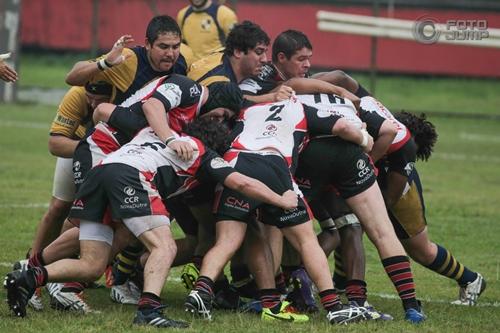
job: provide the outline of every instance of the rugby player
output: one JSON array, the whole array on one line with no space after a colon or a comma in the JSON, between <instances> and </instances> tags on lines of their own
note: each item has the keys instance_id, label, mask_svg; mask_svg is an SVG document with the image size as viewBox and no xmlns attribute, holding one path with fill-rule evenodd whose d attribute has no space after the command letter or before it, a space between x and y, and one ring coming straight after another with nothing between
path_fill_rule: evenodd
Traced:
<instances>
[{"instance_id":1,"label":"rugby player","mask_svg":"<svg viewBox=\"0 0 500 333\"><path fill-rule=\"evenodd\" d=\"M259 75L245 80L239 85L245 95L259 95L264 96L280 85L287 85L302 93L324 93L340 95L349 99L355 103L359 104L359 98L343 88L318 82L314 79L301 81L296 78L310 78L309 71L311 65L312 45L304 33L294 30L288 30L279 34L273 42L272 51L272 62L265 65ZM313 200L311 207L322 226L322 231L318 236L327 256L337 247L340 232L340 248L343 248L345 267L350 283L364 284L364 251L362 243L362 231L358 219L338 196L332 195L327 191L323 194L324 200ZM284 258L282 268L288 281L300 288L295 288L288 297L297 308L307 311L315 311L315 301L310 292L312 285L300 266L300 259L291 252L289 244L285 241ZM377 134L375 144L370 154L376 161L383 154L396 134L396 129L390 121L385 121ZM364 304L359 296L359 288L348 287L347 296L350 301L357 300ZM351 289L356 289L355 296L351 297ZM342 208L342 212L332 210L333 205L337 210ZM297 82L302 82L300 90L297 86ZM340 286L335 286L345 289L345 283ZM307 87L303 82L310 81ZM326 198L330 198L329 202L324 202ZM275 247L274 252L280 251Z\"/></svg>"},{"instance_id":2,"label":"rugby player","mask_svg":"<svg viewBox=\"0 0 500 333\"><path fill-rule=\"evenodd\" d=\"M385 209L383 198L376 182L375 170L369 157L357 148L347 144L342 139L325 137L327 138L313 138L300 156L299 167L296 174L297 178L302 178L302 184L309 184L311 191L308 196L313 198L318 195L325 186L332 185L347 203L359 220L365 232L377 249L385 270L395 287L402 301L406 320L416 324L426 319L416 298L415 286L409 260L395 233ZM318 97L305 95L298 97L302 102L326 112L338 112L346 107L345 101L334 96L320 95ZM352 292L366 301L366 284L356 280L352 284ZM376 120L379 129L385 119L379 116ZM359 305L365 302L353 302ZM368 126L375 126L370 121ZM358 118L358 125L362 120Z\"/></svg>"},{"instance_id":3,"label":"rugby player","mask_svg":"<svg viewBox=\"0 0 500 333\"><path fill-rule=\"evenodd\" d=\"M183 8L177 13L177 22L181 29L183 37L183 41L192 49L197 60L223 48L224 47L226 38L230 31L237 22L236 14L228 7L211 0L190 0L191 5Z\"/></svg>"},{"instance_id":4,"label":"rugby player","mask_svg":"<svg viewBox=\"0 0 500 333\"><path fill-rule=\"evenodd\" d=\"M112 84L116 89L112 101L115 105L121 103L146 84L158 77L173 73L186 75L191 60L187 59L181 43L181 31L175 20L169 16L163 15L152 18L147 27L146 31L145 46L125 47L134 41L131 35L124 35L120 37L108 53L96 59L77 62L66 76L66 84L77 86L82 85L89 81L103 80Z\"/></svg>"},{"instance_id":5,"label":"rugby player","mask_svg":"<svg viewBox=\"0 0 500 333\"><path fill-rule=\"evenodd\" d=\"M74 199L75 189L73 180L72 159L77 144L85 135L87 129L93 127L92 118L93 111L100 103L109 102L112 94L112 86L103 81L92 83L88 82L84 87L71 87L63 98L58 108L57 113L51 126L48 147L52 155L57 156L56 166L54 176L52 196L48 209L39 223L31 248L31 253L35 254L39 252L58 237L64 222L68 214ZM41 310L43 306L38 289L36 294L31 298L29 303L35 310ZM22 265L27 264L23 260Z\"/></svg>"},{"instance_id":6,"label":"rugby player","mask_svg":"<svg viewBox=\"0 0 500 333\"><path fill-rule=\"evenodd\" d=\"M306 268L318 288L322 304L328 313L327 317L330 323L345 323L369 318L365 308L352 305L342 305L334 291L326 257L319 244L313 230L309 209L292 177L292 172L296 166L299 148L308 133L337 135L371 150L373 143L372 138L365 132L351 124L348 120L328 112L319 111L301 104L296 98L280 102L256 105L245 109L240 113L233 131L234 140L224 158L239 171L264 182L279 193L294 189L299 197L299 205L295 210L285 211L245 197L225 188L216 197L216 243L204 257L199 276L194 288L188 296L185 303L186 310L198 314L207 319L211 319L214 281L243 241L247 227L255 210L260 207L263 222L279 227L284 235L299 252ZM262 267L253 270L260 291L259 295L263 308L261 316L262 320L284 320L298 322L308 321L308 316L292 312L288 302L281 302L279 291L275 288L274 269L271 263L270 267ZM255 247L249 259L249 265L266 262L260 261L264 255L264 244L260 247ZM207 114L218 112L219 116L224 114L216 110Z\"/></svg>"},{"instance_id":7,"label":"rugby player","mask_svg":"<svg viewBox=\"0 0 500 333\"><path fill-rule=\"evenodd\" d=\"M422 186L415 164L417 159L425 161L431 156L437 137L434 125L427 120L425 115L417 116L407 112L399 113L394 117L390 111L378 101L371 97L363 97L361 103L364 109L390 119L398 124L398 134L391 146L387 155L377 165L379 170L378 181L384 197L389 215L398 236L410 257L423 266L441 275L456 281L459 286L459 298L451 304L472 306L477 304L477 300L486 287L486 281L480 273L471 270L460 262L444 247L431 241L428 232Z\"/></svg>"},{"instance_id":8,"label":"rugby player","mask_svg":"<svg viewBox=\"0 0 500 333\"><path fill-rule=\"evenodd\" d=\"M168 212L161 200L178 191L180 184L190 184L194 177L202 182L205 178L214 179L230 189L240 192L256 200L288 210L297 207L297 195L292 191L286 191L279 195L259 181L237 172L214 151L222 149L227 138L227 129L218 123L212 127L210 121L200 120L198 124L188 125L185 132L194 136L173 136L172 141L184 141L196 147L196 152L190 160L185 160L158 137L150 127L141 130L133 140L105 158L101 163L90 171L78 191L69 217L80 224L80 258L52 261L43 256L40 265L24 270L17 270L6 275L5 284L7 290L9 307L16 316L24 317L26 313L26 304L36 288L44 285L50 281L80 280L93 281L103 274L112 249L114 233L113 228L105 223L105 215L110 213L115 220L121 220L126 228L141 240L150 253L145 265L145 279L143 291L134 320L134 324L161 327L186 328L188 323L163 317L160 294L177 249L170 233Z\"/></svg>"}]
</instances>

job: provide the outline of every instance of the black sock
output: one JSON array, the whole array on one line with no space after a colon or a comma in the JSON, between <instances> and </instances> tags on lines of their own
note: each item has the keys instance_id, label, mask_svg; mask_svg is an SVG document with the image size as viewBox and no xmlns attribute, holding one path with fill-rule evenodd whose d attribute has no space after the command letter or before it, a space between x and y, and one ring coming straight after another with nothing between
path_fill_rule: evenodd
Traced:
<instances>
[{"instance_id":1,"label":"black sock","mask_svg":"<svg viewBox=\"0 0 500 333\"><path fill-rule=\"evenodd\" d=\"M153 309L158 307L161 306L161 298L158 296L152 293L146 292L142 292L140 300L139 298L138 306L138 310L140 311Z\"/></svg>"},{"instance_id":2,"label":"black sock","mask_svg":"<svg viewBox=\"0 0 500 333\"><path fill-rule=\"evenodd\" d=\"M214 295L215 284L211 278L204 276L199 276L195 284L194 289L198 291L206 293L210 295Z\"/></svg>"}]
</instances>

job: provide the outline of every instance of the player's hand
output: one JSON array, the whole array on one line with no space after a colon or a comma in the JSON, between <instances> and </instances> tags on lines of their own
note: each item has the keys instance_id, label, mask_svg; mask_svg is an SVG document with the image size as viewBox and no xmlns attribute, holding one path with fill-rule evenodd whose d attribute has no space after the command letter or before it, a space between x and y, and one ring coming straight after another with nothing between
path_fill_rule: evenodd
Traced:
<instances>
[{"instance_id":1,"label":"player's hand","mask_svg":"<svg viewBox=\"0 0 500 333\"><path fill-rule=\"evenodd\" d=\"M9 66L4 62L0 60L0 79L1 79L6 82L13 82L17 81L18 77L18 75L16 71Z\"/></svg>"},{"instance_id":2,"label":"player's hand","mask_svg":"<svg viewBox=\"0 0 500 333\"><path fill-rule=\"evenodd\" d=\"M346 89L345 88L341 88L342 90L341 97L351 100L357 110L359 110L360 104L361 99Z\"/></svg>"},{"instance_id":3,"label":"player's hand","mask_svg":"<svg viewBox=\"0 0 500 333\"><path fill-rule=\"evenodd\" d=\"M277 102L289 99L290 98L295 94L294 90L290 87L286 85L281 85L278 89L278 90L274 92L274 102Z\"/></svg>"},{"instance_id":4,"label":"player's hand","mask_svg":"<svg viewBox=\"0 0 500 333\"><path fill-rule=\"evenodd\" d=\"M122 54L123 49L135 40L133 38L131 35L123 35L116 41L113 47L110 52L106 55L106 61L110 64L114 66L115 65L121 64L127 57Z\"/></svg>"},{"instance_id":5,"label":"player's hand","mask_svg":"<svg viewBox=\"0 0 500 333\"><path fill-rule=\"evenodd\" d=\"M289 190L282 194L281 201L282 202L280 208L284 209L285 210L291 210L296 208L298 204L298 194L291 190Z\"/></svg>"},{"instance_id":6,"label":"player's hand","mask_svg":"<svg viewBox=\"0 0 500 333\"><path fill-rule=\"evenodd\" d=\"M168 147L175 151L180 158L185 161L188 161L192 159L194 152L195 148L188 142L186 141L176 140L172 140L168 145Z\"/></svg>"},{"instance_id":7,"label":"player's hand","mask_svg":"<svg viewBox=\"0 0 500 333\"><path fill-rule=\"evenodd\" d=\"M373 148L374 142L373 137L364 129L362 129L363 137L363 141L361 145L364 151L367 153L371 152L372 148ZM366 144L365 142L366 140Z\"/></svg>"}]
</instances>

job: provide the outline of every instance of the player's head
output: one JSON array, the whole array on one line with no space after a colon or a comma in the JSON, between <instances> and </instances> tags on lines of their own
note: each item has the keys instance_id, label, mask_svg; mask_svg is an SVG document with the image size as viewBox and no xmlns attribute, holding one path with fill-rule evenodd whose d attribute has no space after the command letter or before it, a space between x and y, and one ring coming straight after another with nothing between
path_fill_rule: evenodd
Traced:
<instances>
[{"instance_id":1,"label":"player's head","mask_svg":"<svg viewBox=\"0 0 500 333\"><path fill-rule=\"evenodd\" d=\"M194 9L200 9L204 8L209 1L212 2L211 0L189 0L189 1Z\"/></svg>"},{"instance_id":2,"label":"player's head","mask_svg":"<svg viewBox=\"0 0 500 333\"><path fill-rule=\"evenodd\" d=\"M195 118L197 119L187 125L183 130L184 133L188 135L196 138L203 142L204 145L222 155L229 148L230 140L230 130L225 124L206 117Z\"/></svg>"},{"instance_id":3,"label":"player's head","mask_svg":"<svg viewBox=\"0 0 500 333\"><path fill-rule=\"evenodd\" d=\"M113 86L107 82L103 81L92 82L88 81L85 85L86 96L88 104L90 105L92 109L95 109L98 105L102 103L109 102L113 93Z\"/></svg>"},{"instance_id":4,"label":"player's head","mask_svg":"<svg viewBox=\"0 0 500 333\"><path fill-rule=\"evenodd\" d=\"M438 135L433 124L426 119L426 115L423 113L418 116L408 112L401 112L395 115L396 119L406 126L411 133L417 145L417 158L426 161L430 157L433 150L434 144L436 143Z\"/></svg>"},{"instance_id":5,"label":"player's head","mask_svg":"<svg viewBox=\"0 0 500 333\"><path fill-rule=\"evenodd\" d=\"M285 76L287 79L297 77L305 77L308 72L311 65L309 60L312 56L312 46L309 40L305 34L296 30L288 30L279 34L274 41L272 47L272 61Z\"/></svg>"},{"instance_id":6,"label":"player's head","mask_svg":"<svg viewBox=\"0 0 500 333\"><path fill-rule=\"evenodd\" d=\"M180 53L181 37L181 31L176 21L172 17L165 15L161 15L153 18L149 23L146 32L146 37L145 46L148 52L148 58L150 63L154 70L161 72L165 72L170 70L178 59Z\"/></svg>"},{"instance_id":7,"label":"player's head","mask_svg":"<svg viewBox=\"0 0 500 333\"><path fill-rule=\"evenodd\" d=\"M236 59L239 63L240 71L243 78L249 77L254 75L258 75L263 64L268 61L266 53L270 40L267 34L259 26L252 22L248 21L245 21L239 24L236 24L227 37L225 45L225 54Z\"/></svg>"},{"instance_id":8,"label":"player's head","mask_svg":"<svg viewBox=\"0 0 500 333\"><path fill-rule=\"evenodd\" d=\"M237 84L230 82L214 82L208 88L208 97L205 103L202 107L200 113L202 117L220 121L227 120L239 114L244 101L242 93Z\"/></svg>"}]
</instances>

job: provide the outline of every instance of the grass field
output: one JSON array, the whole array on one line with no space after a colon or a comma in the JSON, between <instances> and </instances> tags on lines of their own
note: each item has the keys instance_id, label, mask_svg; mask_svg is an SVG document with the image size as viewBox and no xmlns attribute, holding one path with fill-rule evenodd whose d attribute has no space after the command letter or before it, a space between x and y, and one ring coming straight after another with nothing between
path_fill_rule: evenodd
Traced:
<instances>
[{"instance_id":1,"label":"grass field","mask_svg":"<svg viewBox=\"0 0 500 333\"><path fill-rule=\"evenodd\" d=\"M314 316L311 323L302 326L279 323L263 323L254 315L216 312L214 323L193 320L191 332L281 332L285 330L292 332L307 331L382 332L495 332L500 326L500 247L498 239L500 232L500 122L431 117L440 134L435 154L428 163L418 164L425 190L430 233L435 241L446 246L464 263L481 272L488 281L488 288L480 300L480 306L471 309L447 304L456 298L458 291L455 283L413 264L419 295L430 320L417 328L404 322L400 304L372 246L367 244L369 300L377 307L394 315L395 321L391 323L368 322L345 327L331 327L325 323L324 313ZM55 159L47 151L47 131L55 112L53 107L28 104L0 104L0 151L2 158L0 162L0 246L0 275L7 273L12 262L23 257L30 244L36 225L43 213L51 194L52 175ZM30 312L25 320L12 317L5 303L0 304L0 332L124 332L133 330L130 324L135 307L112 305L106 289L90 290L87 295L90 305L104 313L85 316L62 314L47 307L49 299L45 298L46 310L40 313ZM179 269L174 269L162 295L169 305L167 312L173 317L192 321L182 308L185 292L178 281ZM6 299L5 291L1 289L0 299ZM156 331L153 329L134 329L134 331Z\"/></svg>"},{"instance_id":2,"label":"grass field","mask_svg":"<svg viewBox=\"0 0 500 333\"><path fill-rule=\"evenodd\" d=\"M401 306L372 246L367 241L367 277L370 302L380 309L394 315L395 321L391 323L370 322L344 327L332 327L327 324L323 313L313 317L311 323L299 326L280 323L263 323L253 315L216 312L213 324L194 319L188 332L296 332L319 331L372 332L497 332L500 325L500 206L500 121L430 117L437 127L439 138L435 153L429 162L417 164L423 183L431 238L451 250L460 261L483 274L489 283L478 307L468 308L448 305L458 294L456 283L413 264L419 297L430 320L416 328L404 322ZM37 224L43 213L51 195L53 171L55 160L47 151L47 136L49 125L55 114L55 107L30 104L1 104L0 109L0 240L0 277L9 271L11 263L23 257L30 245ZM477 113L500 116L500 82L465 79L397 77L381 76L377 83L377 97L392 109L423 110L462 113ZM44 296L46 310L40 313L29 310L28 317L23 320L12 317L5 303L0 304L0 332L106 332L155 331L130 327L134 307L116 305L111 302L106 289L88 290L87 295L90 306L104 313L82 316L60 313L48 308L48 298ZM20 88L40 87L48 89L66 87L63 77L77 59L86 59L89 55L57 57L22 54ZM183 311L182 304L186 293L178 280L180 269L174 268L162 295L169 306L167 313L173 317L192 321ZM353 74L367 88L368 76ZM0 299L6 299L5 291L0 289ZM181 231L174 225L175 234L180 237Z\"/></svg>"},{"instance_id":3,"label":"grass field","mask_svg":"<svg viewBox=\"0 0 500 333\"><path fill-rule=\"evenodd\" d=\"M500 118L500 80L487 80L464 78L428 78L404 76L389 76L379 75L376 88L377 97L392 110L432 111L443 112L494 115ZM64 81L65 76L76 61L90 59L88 54L45 55L41 56L29 53L21 55L20 79L19 84L22 89L37 87L49 89L54 88L68 88ZM365 74L351 73L365 88L369 89L369 77Z\"/></svg>"}]
</instances>

